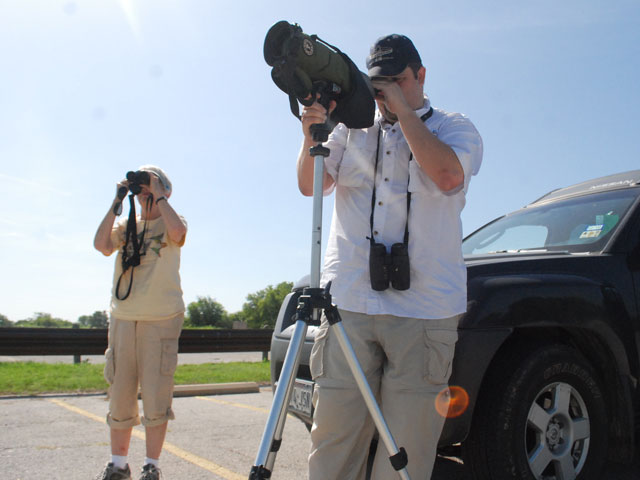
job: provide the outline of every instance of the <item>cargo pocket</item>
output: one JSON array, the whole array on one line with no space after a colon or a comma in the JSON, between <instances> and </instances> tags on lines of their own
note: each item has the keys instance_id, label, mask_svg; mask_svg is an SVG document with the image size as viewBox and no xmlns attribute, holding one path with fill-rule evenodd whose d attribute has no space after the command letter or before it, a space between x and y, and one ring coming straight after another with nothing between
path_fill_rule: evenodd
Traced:
<instances>
[{"instance_id":1,"label":"cargo pocket","mask_svg":"<svg viewBox=\"0 0 640 480\"><path fill-rule=\"evenodd\" d=\"M329 330L328 323L320 326L316 332L315 340L312 349L310 359L310 369L312 378L315 379L324 375L324 352Z\"/></svg>"},{"instance_id":2,"label":"cargo pocket","mask_svg":"<svg viewBox=\"0 0 640 480\"><path fill-rule=\"evenodd\" d=\"M178 353L178 348L179 344L177 339L161 339L161 345L162 353L161 351L160 373L163 375L173 375L177 367Z\"/></svg>"},{"instance_id":3,"label":"cargo pocket","mask_svg":"<svg viewBox=\"0 0 640 480\"><path fill-rule=\"evenodd\" d=\"M425 378L430 384L439 385L447 383L451 374L453 355L454 357L455 346L458 336L457 330L443 329L429 329L428 326L425 330L425 357L424 364L425 368L424 373Z\"/></svg>"},{"instance_id":4,"label":"cargo pocket","mask_svg":"<svg viewBox=\"0 0 640 480\"><path fill-rule=\"evenodd\" d=\"M114 380L115 374L115 370L114 353L112 348L108 348L105 352L105 365L103 373L104 378L109 385L112 385Z\"/></svg>"}]
</instances>

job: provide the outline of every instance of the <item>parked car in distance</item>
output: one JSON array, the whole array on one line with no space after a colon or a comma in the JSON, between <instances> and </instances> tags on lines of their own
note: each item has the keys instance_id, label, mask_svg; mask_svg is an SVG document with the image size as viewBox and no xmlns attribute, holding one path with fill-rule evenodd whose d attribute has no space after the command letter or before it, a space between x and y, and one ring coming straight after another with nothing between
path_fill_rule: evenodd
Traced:
<instances>
[{"instance_id":1,"label":"parked car in distance","mask_svg":"<svg viewBox=\"0 0 640 480\"><path fill-rule=\"evenodd\" d=\"M468 275L468 308L461 321L450 386L459 387L460 396L453 391L449 414L438 445L443 450L459 449L471 479L480 480L527 479L598 479L605 461L631 462L640 423L640 311L640 169L592 180L550 192L521 209L490 222L463 239L463 249ZM271 343L272 381L276 383L294 326L292 317L303 284L297 284L282 304ZM308 361L316 327L309 326L289 410L309 425L312 414L311 395L313 387Z\"/></svg>"}]
</instances>

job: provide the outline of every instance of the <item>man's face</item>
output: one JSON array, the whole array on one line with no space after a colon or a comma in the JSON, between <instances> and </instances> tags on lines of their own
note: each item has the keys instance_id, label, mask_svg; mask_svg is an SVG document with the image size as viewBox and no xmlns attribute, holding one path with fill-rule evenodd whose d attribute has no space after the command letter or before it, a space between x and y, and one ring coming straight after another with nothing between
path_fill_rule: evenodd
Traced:
<instances>
[{"instance_id":1,"label":"man's face","mask_svg":"<svg viewBox=\"0 0 640 480\"><path fill-rule=\"evenodd\" d=\"M421 66L416 75L410 67L406 67L401 73L393 76L378 76L372 77L372 80L377 80L390 81L396 83L400 89L408 105L415 110L422 107L424 102L423 90L425 78L425 68ZM386 104L383 92L377 92L376 99L378 107L385 118L388 116L395 117L394 112L390 111Z\"/></svg>"}]
</instances>

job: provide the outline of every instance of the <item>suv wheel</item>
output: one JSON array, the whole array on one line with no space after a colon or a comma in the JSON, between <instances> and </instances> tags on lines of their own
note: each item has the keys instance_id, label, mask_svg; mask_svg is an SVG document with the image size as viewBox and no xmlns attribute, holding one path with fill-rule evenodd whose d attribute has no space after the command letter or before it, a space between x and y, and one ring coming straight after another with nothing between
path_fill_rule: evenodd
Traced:
<instances>
[{"instance_id":1,"label":"suv wheel","mask_svg":"<svg viewBox=\"0 0 640 480\"><path fill-rule=\"evenodd\" d=\"M586 360L576 351L560 344L530 350L519 348L515 355L496 363L478 402L469 437L463 445L463 456L474 479L481 480L527 479L534 480L598 479L606 457L607 441L607 418L604 398L595 373Z\"/></svg>"}]
</instances>

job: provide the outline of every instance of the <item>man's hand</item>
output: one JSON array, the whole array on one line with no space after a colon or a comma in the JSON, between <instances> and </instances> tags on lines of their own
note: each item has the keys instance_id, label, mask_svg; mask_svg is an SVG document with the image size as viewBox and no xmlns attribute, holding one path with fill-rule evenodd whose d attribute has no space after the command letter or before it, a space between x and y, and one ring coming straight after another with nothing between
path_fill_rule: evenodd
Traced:
<instances>
[{"instance_id":1,"label":"man's hand","mask_svg":"<svg viewBox=\"0 0 640 480\"><path fill-rule=\"evenodd\" d=\"M402 90L397 82L391 78L377 77L373 77L371 83L374 89L378 91L375 98L379 101L379 105L382 104L385 110L396 117L400 116L401 114L413 111L413 110L407 101Z\"/></svg>"},{"instance_id":2,"label":"man's hand","mask_svg":"<svg viewBox=\"0 0 640 480\"><path fill-rule=\"evenodd\" d=\"M309 196L313 195L314 165L314 160L310 154L310 148L318 143L314 140L310 129L311 125L324 123L327 119L327 109L317 102L314 102L311 106L303 108L301 117L304 139L297 163L297 169L298 185L302 195ZM334 183L333 179L325 170L323 184L324 191ZM336 108L337 102L332 99L329 104L329 114Z\"/></svg>"},{"instance_id":3,"label":"man's hand","mask_svg":"<svg viewBox=\"0 0 640 480\"><path fill-rule=\"evenodd\" d=\"M322 124L326 122L327 118L327 111L319 102L314 102L311 106L303 108L301 118L304 137L306 142L313 143L313 137L309 127L314 124ZM334 110L337 104L334 100L331 100L329 106L329 114Z\"/></svg>"}]
</instances>

